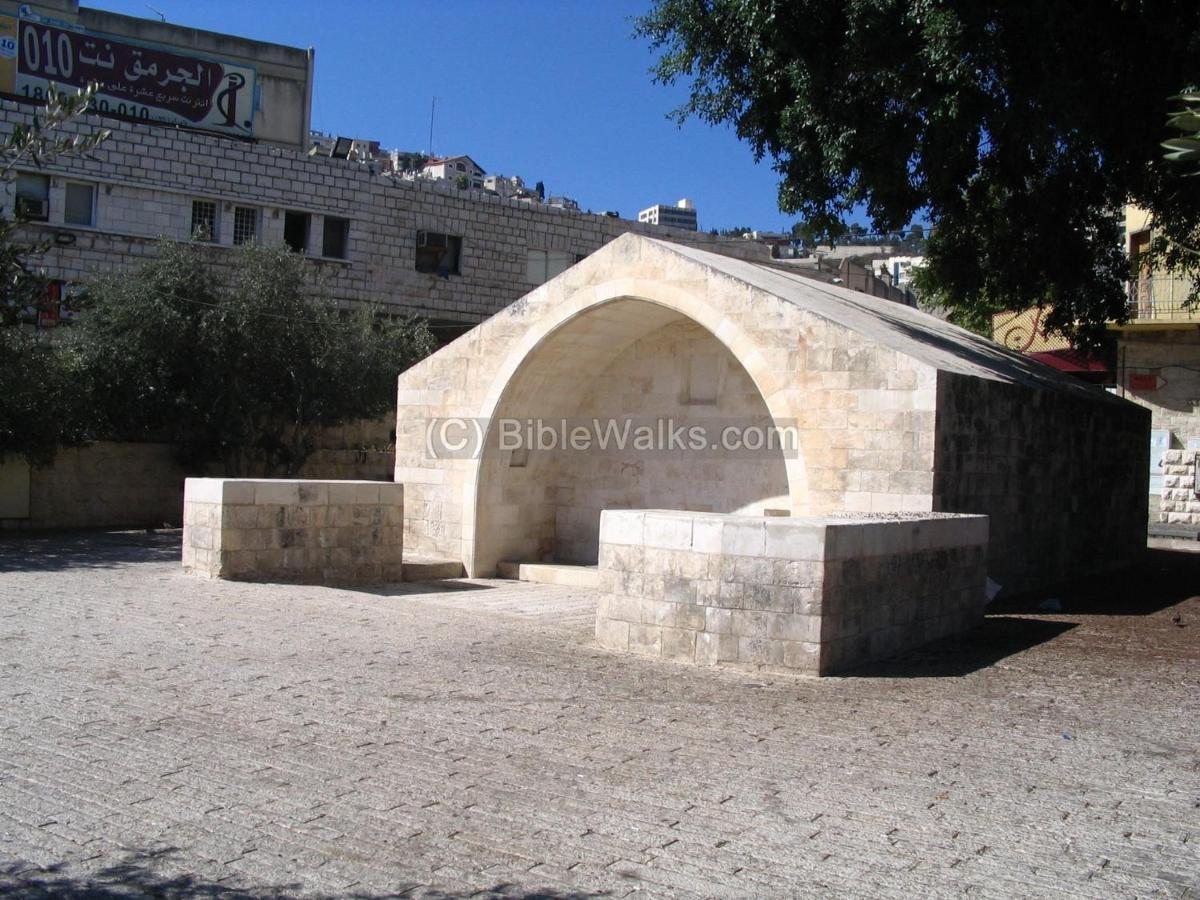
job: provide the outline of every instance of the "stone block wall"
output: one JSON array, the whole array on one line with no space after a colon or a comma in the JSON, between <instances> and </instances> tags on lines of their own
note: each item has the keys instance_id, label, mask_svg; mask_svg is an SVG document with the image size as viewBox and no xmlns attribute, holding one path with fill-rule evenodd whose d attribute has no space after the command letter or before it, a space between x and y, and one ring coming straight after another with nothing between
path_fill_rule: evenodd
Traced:
<instances>
[{"instance_id":1,"label":"stone block wall","mask_svg":"<svg viewBox=\"0 0 1200 900\"><path fill-rule=\"evenodd\" d=\"M257 240L269 244L282 244L287 211L309 215L307 255L320 272L323 293L342 303L376 303L397 314L415 314L447 322L475 324L513 302L539 283L529 279L529 253L552 250L585 257L628 230L686 242L745 258L770 258L766 245L506 199L480 191L459 191L451 182L405 181L381 175L361 162L314 156L281 147L108 118L90 118L66 125L66 133L110 128L113 136L86 157L60 156L38 171L51 177L49 221L29 226L35 237L50 242L39 262L50 278L84 282L101 273L125 270L154 255L158 238L181 240L191 237L193 200L213 201L218 209L214 264L232 264L235 207L250 207L258 212ZM418 230L462 237L459 271L446 276L415 269ZM64 223L63 187L66 179L96 185L95 223L90 227ZM324 257L321 237L328 217L349 222L345 257ZM27 107L0 100L0 136L27 119ZM68 245L53 240L59 233L72 240Z\"/></svg>"},{"instance_id":2,"label":"stone block wall","mask_svg":"<svg viewBox=\"0 0 1200 900\"><path fill-rule=\"evenodd\" d=\"M1200 462L1200 451L1170 450L1163 455L1164 478L1160 509L1160 518L1163 523L1195 526L1200 526L1200 487L1197 483L1197 466Z\"/></svg>"},{"instance_id":3,"label":"stone block wall","mask_svg":"<svg viewBox=\"0 0 1200 900\"><path fill-rule=\"evenodd\" d=\"M187 476L220 473L217 463L203 472L189 472L178 462L176 449L172 444L99 441L80 448L61 448L48 466L30 467L22 458L8 457L0 465L0 530L31 530L69 528L177 527L182 523L184 482ZM316 447L297 474L301 479L391 481L394 469L393 430L396 421L391 416L383 419L353 421L340 426L318 430L314 435Z\"/></svg>"},{"instance_id":4,"label":"stone block wall","mask_svg":"<svg viewBox=\"0 0 1200 900\"><path fill-rule=\"evenodd\" d=\"M402 581L403 485L379 482L188 478L185 485L184 512L183 564L185 571L208 577L236 580L272 580L309 583L380 583Z\"/></svg>"},{"instance_id":5,"label":"stone block wall","mask_svg":"<svg viewBox=\"0 0 1200 900\"><path fill-rule=\"evenodd\" d=\"M606 510L601 518L599 603L596 634L600 646L688 663L777 669L819 676L891 656L915 646L971 628L982 619L988 522L985 516L938 516L925 513L801 518L736 516L675 511Z\"/></svg>"},{"instance_id":6,"label":"stone block wall","mask_svg":"<svg viewBox=\"0 0 1200 900\"><path fill-rule=\"evenodd\" d=\"M178 526L181 520L185 472L176 460L174 447L170 444L99 442L84 447L60 449L49 466L29 468L22 459L11 458L0 469L0 481L19 479L28 496L23 514L9 518L0 516L0 530L69 528Z\"/></svg>"},{"instance_id":7,"label":"stone block wall","mask_svg":"<svg viewBox=\"0 0 1200 900\"><path fill-rule=\"evenodd\" d=\"M1149 470L1149 413L1135 405L1083 384L1052 392L1006 382L938 372L936 447L933 477L933 510L948 512L981 513L990 516L989 575L1008 592L1017 592L1135 563L1145 551Z\"/></svg>"}]
</instances>

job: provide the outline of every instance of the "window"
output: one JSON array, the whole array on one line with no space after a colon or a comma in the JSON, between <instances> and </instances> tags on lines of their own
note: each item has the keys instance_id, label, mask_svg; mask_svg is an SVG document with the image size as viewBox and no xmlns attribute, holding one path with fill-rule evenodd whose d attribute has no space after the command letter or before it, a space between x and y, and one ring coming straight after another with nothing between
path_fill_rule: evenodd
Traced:
<instances>
[{"instance_id":1,"label":"window","mask_svg":"<svg viewBox=\"0 0 1200 900\"><path fill-rule=\"evenodd\" d=\"M233 243L237 245L254 242L257 236L258 226L259 210L251 207L234 207L234 220Z\"/></svg>"},{"instance_id":2,"label":"window","mask_svg":"<svg viewBox=\"0 0 1200 900\"><path fill-rule=\"evenodd\" d=\"M67 182L65 189L64 223L69 225L90 226L95 225L95 204L96 194L95 185L83 183Z\"/></svg>"},{"instance_id":3,"label":"window","mask_svg":"<svg viewBox=\"0 0 1200 900\"><path fill-rule=\"evenodd\" d=\"M195 240L210 242L218 241L217 214L217 205L215 201L195 200L192 204L191 233Z\"/></svg>"},{"instance_id":4,"label":"window","mask_svg":"<svg viewBox=\"0 0 1200 900\"><path fill-rule=\"evenodd\" d=\"M349 219L327 216L324 219L322 242L322 256L341 259L345 259L348 254L348 247Z\"/></svg>"},{"instance_id":5,"label":"window","mask_svg":"<svg viewBox=\"0 0 1200 900\"><path fill-rule=\"evenodd\" d=\"M418 231L415 267L417 271L442 275L460 274L460 262L462 238L458 236L432 232Z\"/></svg>"},{"instance_id":6,"label":"window","mask_svg":"<svg viewBox=\"0 0 1200 900\"><path fill-rule=\"evenodd\" d=\"M284 219L284 240L286 245L296 253L305 253L307 249L310 225L310 216L306 213L290 211L286 211Z\"/></svg>"},{"instance_id":7,"label":"window","mask_svg":"<svg viewBox=\"0 0 1200 900\"><path fill-rule=\"evenodd\" d=\"M459 172L466 172L465 164L459 161L456 165L456 170Z\"/></svg>"},{"instance_id":8,"label":"window","mask_svg":"<svg viewBox=\"0 0 1200 900\"><path fill-rule=\"evenodd\" d=\"M695 354L687 358L687 376L682 399L684 405L712 405L717 402L720 390L721 376L721 358L714 354Z\"/></svg>"},{"instance_id":9,"label":"window","mask_svg":"<svg viewBox=\"0 0 1200 900\"><path fill-rule=\"evenodd\" d=\"M583 257L564 251L529 250L527 256L527 265L526 282L533 284L541 284L560 274Z\"/></svg>"},{"instance_id":10,"label":"window","mask_svg":"<svg viewBox=\"0 0 1200 900\"><path fill-rule=\"evenodd\" d=\"M16 199L15 206L17 215L32 221L47 221L49 212L49 176L27 173L19 173L16 182Z\"/></svg>"}]
</instances>

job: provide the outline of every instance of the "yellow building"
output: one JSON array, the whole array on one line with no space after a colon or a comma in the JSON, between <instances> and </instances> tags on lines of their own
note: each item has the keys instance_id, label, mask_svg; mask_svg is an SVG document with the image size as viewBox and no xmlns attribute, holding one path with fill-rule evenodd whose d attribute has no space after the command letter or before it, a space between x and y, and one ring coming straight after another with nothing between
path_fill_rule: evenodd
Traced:
<instances>
[{"instance_id":1,"label":"yellow building","mask_svg":"<svg viewBox=\"0 0 1200 900\"><path fill-rule=\"evenodd\" d=\"M1183 451L1190 459L1200 447L1200 309L1184 306L1192 286L1190 279L1173 273L1145 268L1130 282L1128 322L1109 326L1117 336L1117 382L1119 394L1151 410L1151 494L1158 495L1173 486L1163 484L1162 459L1167 450ZM1126 207L1125 226L1126 248L1132 257L1150 245L1154 226L1148 213L1132 205ZM1175 502L1194 498L1171 497Z\"/></svg>"}]
</instances>

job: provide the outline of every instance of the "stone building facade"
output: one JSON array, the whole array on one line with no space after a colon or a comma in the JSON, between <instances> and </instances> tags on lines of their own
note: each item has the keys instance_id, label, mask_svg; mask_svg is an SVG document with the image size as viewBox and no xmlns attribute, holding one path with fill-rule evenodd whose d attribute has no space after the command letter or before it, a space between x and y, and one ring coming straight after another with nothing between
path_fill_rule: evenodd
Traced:
<instances>
[{"instance_id":1,"label":"stone building facade","mask_svg":"<svg viewBox=\"0 0 1200 900\"><path fill-rule=\"evenodd\" d=\"M822 516L845 512L983 514L991 519L988 574L1010 590L1027 589L1135 560L1145 547L1148 412L920 311L756 264L629 234L568 270L400 376L395 480L406 485L405 544L415 552L460 560L471 575L490 575L503 560L596 562L602 510L654 508L753 516ZM699 429L705 440L682 448L658 439L603 447L595 430L610 423ZM543 424L561 436L545 448L528 435L506 446L504 433L512 422L519 430ZM774 445L725 443L725 427L745 437L764 424L779 437ZM583 446L565 444L576 426L583 429Z\"/></svg>"},{"instance_id":2,"label":"stone building facade","mask_svg":"<svg viewBox=\"0 0 1200 900\"><path fill-rule=\"evenodd\" d=\"M396 314L419 315L447 325L473 325L498 311L546 279L546 259L576 262L628 230L661 235L744 256L766 256L761 246L585 213L504 199L481 191L459 191L451 182L407 181L376 174L364 163L305 154L269 144L245 142L196 132L89 117L69 129L112 128L112 136L87 158L61 157L40 168L24 166L26 178L44 180L48 203L45 220L29 227L50 246L38 264L63 283L84 282L98 273L130 268L154 254L157 239L187 240L197 233L222 249L250 239L271 244L288 243L303 251L321 273L323 289L344 304L372 303ZM27 116L26 107L0 100L0 129L6 132ZM90 198L90 220L82 223L68 203L68 194Z\"/></svg>"},{"instance_id":3,"label":"stone building facade","mask_svg":"<svg viewBox=\"0 0 1200 900\"><path fill-rule=\"evenodd\" d=\"M1165 455L1170 451L1183 451L1186 456L1200 454L1200 309L1187 301L1193 287L1191 279L1181 274L1142 266L1130 285L1129 320L1123 324L1109 326L1117 336L1117 381L1119 394L1151 411L1150 494L1162 501L1161 521L1168 521L1167 505L1172 506L1173 524L1182 524L1178 517L1185 514L1167 501L1178 500L1167 495L1178 488L1165 484ZM1132 259L1148 247L1154 236L1154 224L1148 213L1130 204L1125 211L1126 249Z\"/></svg>"}]
</instances>

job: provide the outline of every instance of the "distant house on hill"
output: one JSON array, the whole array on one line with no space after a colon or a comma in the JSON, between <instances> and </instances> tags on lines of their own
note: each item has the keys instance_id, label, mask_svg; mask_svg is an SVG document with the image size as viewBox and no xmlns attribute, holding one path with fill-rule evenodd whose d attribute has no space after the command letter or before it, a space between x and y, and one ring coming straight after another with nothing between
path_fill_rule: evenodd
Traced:
<instances>
[{"instance_id":1,"label":"distant house on hill","mask_svg":"<svg viewBox=\"0 0 1200 900\"><path fill-rule=\"evenodd\" d=\"M454 180L463 175L468 181L468 186L481 191L484 187L485 170L467 155L447 157L430 159L425 165L421 174L426 177L435 180L449 179Z\"/></svg>"}]
</instances>

